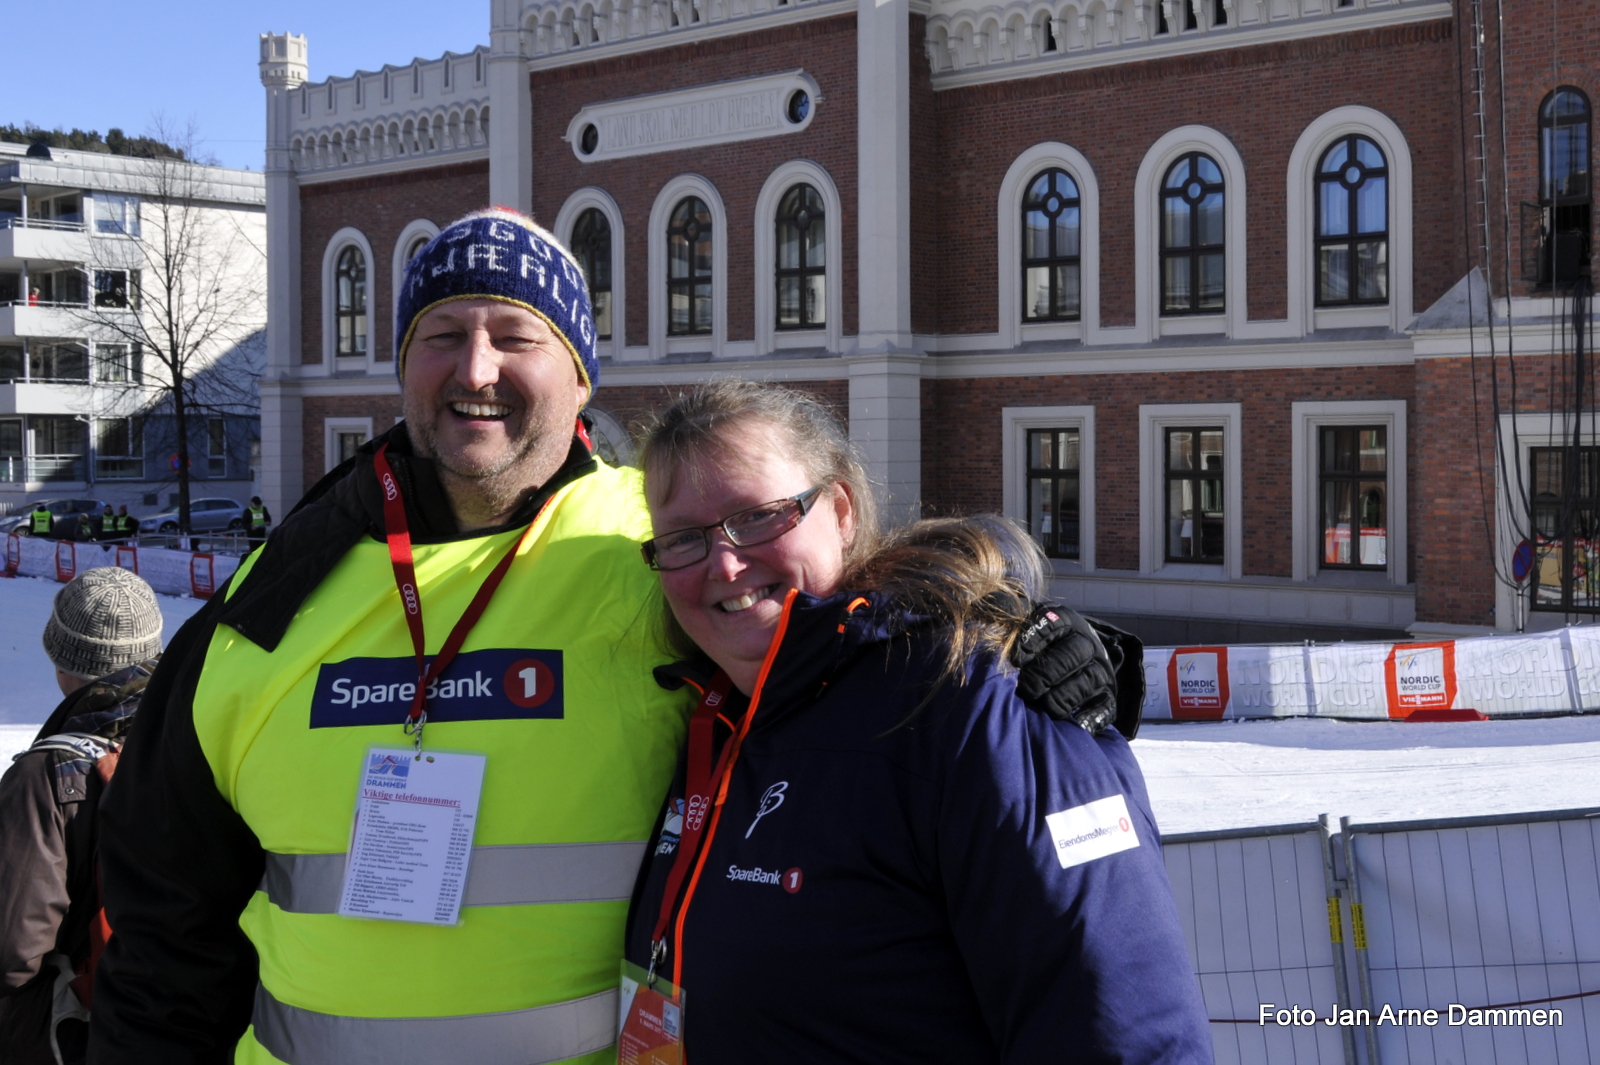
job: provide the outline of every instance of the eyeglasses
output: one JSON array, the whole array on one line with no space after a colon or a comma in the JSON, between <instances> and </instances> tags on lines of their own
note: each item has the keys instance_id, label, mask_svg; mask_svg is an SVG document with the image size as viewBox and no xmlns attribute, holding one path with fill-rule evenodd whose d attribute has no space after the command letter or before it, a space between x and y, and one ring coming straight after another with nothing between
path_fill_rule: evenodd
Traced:
<instances>
[{"instance_id":1,"label":"eyeglasses","mask_svg":"<svg viewBox=\"0 0 1600 1065\"><path fill-rule=\"evenodd\" d=\"M641 544L641 550L646 563L658 571L671 571L687 567L705 559L710 553L711 533L720 528L732 544L741 547L753 546L777 539L798 525L809 512L823 486L817 485L795 496L766 503L737 512L712 525L681 529L655 537Z\"/></svg>"}]
</instances>

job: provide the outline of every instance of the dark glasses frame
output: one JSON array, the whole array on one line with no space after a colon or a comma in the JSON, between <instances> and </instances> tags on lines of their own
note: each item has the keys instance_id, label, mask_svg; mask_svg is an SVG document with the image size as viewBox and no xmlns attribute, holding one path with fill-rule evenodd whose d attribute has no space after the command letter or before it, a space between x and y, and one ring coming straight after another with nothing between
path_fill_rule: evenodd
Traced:
<instances>
[{"instance_id":1,"label":"dark glasses frame","mask_svg":"<svg viewBox=\"0 0 1600 1065\"><path fill-rule=\"evenodd\" d=\"M644 560L652 569L668 572L694 565L710 556L711 532L720 529L733 546L748 547L776 540L797 526L811 510L825 485L816 485L799 494L742 509L710 525L677 529L645 541L640 546ZM661 564L660 555L665 542L693 532L700 533L700 552L692 559L667 566ZM756 512L781 508L783 514L776 527L764 529L752 537L738 531L739 519Z\"/></svg>"}]
</instances>

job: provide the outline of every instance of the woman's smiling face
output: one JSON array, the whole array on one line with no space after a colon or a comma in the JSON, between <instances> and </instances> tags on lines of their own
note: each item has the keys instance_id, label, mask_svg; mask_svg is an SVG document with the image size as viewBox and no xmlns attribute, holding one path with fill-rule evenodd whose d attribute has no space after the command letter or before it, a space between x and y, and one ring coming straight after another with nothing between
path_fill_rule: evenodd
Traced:
<instances>
[{"instance_id":1,"label":"woman's smiling face","mask_svg":"<svg viewBox=\"0 0 1600 1065\"><path fill-rule=\"evenodd\" d=\"M792 587L822 597L836 592L842 576L845 551L854 537L854 513L847 487L826 483L809 512L796 526L772 541L743 547L732 544L721 529L712 530L708 557L683 568L659 573L663 591L678 622L695 643L724 669L740 690L750 694L778 623L786 594ZM664 497L652 485L649 506L655 535L709 526L743 510L801 494L815 485L811 474L780 445L779 435L766 427L733 424L721 433L721 445L698 455L657 479L669 488Z\"/></svg>"}]
</instances>

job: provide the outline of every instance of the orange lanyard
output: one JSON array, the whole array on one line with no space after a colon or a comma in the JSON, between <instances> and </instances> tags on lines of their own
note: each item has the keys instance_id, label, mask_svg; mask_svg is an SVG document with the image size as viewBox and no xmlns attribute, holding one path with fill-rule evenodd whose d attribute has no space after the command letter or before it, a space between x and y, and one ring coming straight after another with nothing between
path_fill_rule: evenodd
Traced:
<instances>
[{"instance_id":1,"label":"orange lanyard","mask_svg":"<svg viewBox=\"0 0 1600 1065\"><path fill-rule=\"evenodd\" d=\"M716 678L691 720L690 765L683 830L678 850L663 897L662 908L652 938L651 973L666 951L665 931L670 923L673 927L671 983L681 986L684 923L719 824L734 766L758 709L765 681L787 628L792 605L799 592L791 588L786 595L779 623L762 665L748 711L738 729L728 743L715 769L703 777L704 789L698 789L694 776L697 763L695 722L704 717L702 759L697 765L704 766L710 759L710 739L717 703L713 703L710 714L703 714L707 703L716 693ZM709 825L694 830L699 845L691 849L689 804L698 795L711 799ZM691 862L694 868L682 901L674 907L674 897ZM719 671L718 679L725 679Z\"/></svg>"}]
</instances>

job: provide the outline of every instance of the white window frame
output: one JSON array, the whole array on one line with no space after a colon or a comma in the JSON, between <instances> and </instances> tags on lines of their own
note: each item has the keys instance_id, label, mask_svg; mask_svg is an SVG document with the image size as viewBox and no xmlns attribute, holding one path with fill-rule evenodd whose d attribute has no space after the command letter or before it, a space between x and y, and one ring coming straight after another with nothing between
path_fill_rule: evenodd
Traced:
<instances>
[{"instance_id":1,"label":"white window frame","mask_svg":"<svg viewBox=\"0 0 1600 1065\"><path fill-rule=\"evenodd\" d=\"M324 421L325 473L331 471L339 464L338 451L338 434L346 432L359 431L365 434L366 441L370 441L373 436L373 419L369 417L326 417Z\"/></svg>"},{"instance_id":2,"label":"white window frame","mask_svg":"<svg viewBox=\"0 0 1600 1065\"><path fill-rule=\"evenodd\" d=\"M1095 568L1095 407L1091 405L1007 407L1002 409L1002 464L1003 478L1002 511L1027 530L1029 521L1027 504L1028 432L1034 429L1076 429L1079 433L1079 501L1080 553L1077 561L1056 557L1049 560L1057 573L1092 572Z\"/></svg>"},{"instance_id":3,"label":"white window frame","mask_svg":"<svg viewBox=\"0 0 1600 1065\"><path fill-rule=\"evenodd\" d=\"M1001 348L1014 348L1027 341L1080 340L1088 344L1100 343L1099 242L1099 194L1097 178L1086 156L1069 145L1045 141L1026 150L1011 164L1000 186L997 225L999 266L998 285L998 318ZM1021 318L1022 203L1029 184L1044 171L1057 168L1066 171L1078 185L1080 205L1080 321L1028 323Z\"/></svg>"},{"instance_id":4,"label":"white window frame","mask_svg":"<svg viewBox=\"0 0 1600 1065\"><path fill-rule=\"evenodd\" d=\"M596 355L622 361L626 347L626 291L624 229L622 212L613 197L603 189L589 185L578 190L569 196L556 215L553 232L564 247L571 252L573 231L580 216L588 209L598 209L606 218L611 228L612 336L610 340L595 340Z\"/></svg>"},{"instance_id":5,"label":"white window frame","mask_svg":"<svg viewBox=\"0 0 1600 1065\"><path fill-rule=\"evenodd\" d=\"M632 466L635 461L635 450L632 437L619 419L609 412L592 405L585 408L585 412L593 421L597 430L604 435L616 450L618 463L624 466Z\"/></svg>"},{"instance_id":6,"label":"white window frame","mask_svg":"<svg viewBox=\"0 0 1600 1065\"><path fill-rule=\"evenodd\" d=\"M1141 339L1148 341L1162 336L1220 334L1236 339L1245 335L1248 318L1247 243L1248 194L1244 164L1238 150L1225 135L1209 127L1195 125L1176 128L1158 139L1147 152L1139 168L1135 184L1135 255L1136 329ZM1225 204L1225 308L1223 313L1162 317L1160 313L1160 236L1161 184L1171 165L1187 152L1201 152L1212 158L1223 172Z\"/></svg>"},{"instance_id":7,"label":"white window frame","mask_svg":"<svg viewBox=\"0 0 1600 1065\"><path fill-rule=\"evenodd\" d=\"M405 249L417 239L424 236L431 240L439 234L439 226L427 219L417 219L408 224L400 233L393 247L391 271L391 304L390 321L395 322L398 318L399 301L408 260L405 256ZM402 336L395 335L391 337L390 359L397 360Z\"/></svg>"},{"instance_id":8,"label":"white window frame","mask_svg":"<svg viewBox=\"0 0 1600 1065\"><path fill-rule=\"evenodd\" d=\"M1408 505L1407 480L1407 405L1405 400L1353 400L1292 402L1292 576L1295 581L1317 581L1347 585L1403 586L1407 583ZM1387 432L1387 572L1323 569L1321 564L1320 453L1318 430L1324 426L1382 425Z\"/></svg>"},{"instance_id":9,"label":"white window frame","mask_svg":"<svg viewBox=\"0 0 1600 1065\"><path fill-rule=\"evenodd\" d=\"M1531 454L1533 448L1560 447L1571 443L1574 425L1571 415L1554 417L1547 411L1499 415L1499 448L1491 450L1485 460L1485 475L1492 477L1495 485L1495 551L1498 573L1511 575L1519 531L1529 531L1532 519L1527 498L1517 498L1515 492L1528 484ZM1497 578L1495 585L1495 627L1502 631L1548 631L1570 625L1573 616L1557 611L1532 611L1527 580L1515 586ZM1600 416L1587 411L1576 421L1580 436L1589 442L1600 438ZM1500 476L1494 474L1496 449L1515 461L1522 475Z\"/></svg>"},{"instance_id":10,"label":"white window frame","mask_svg":"<svg viewBox=\"0 0 1600 1065\"><path fill-rule=\"evenodd\" d=\"M327 243L323 257L321 282L322 304L323 367L326 372L371 371L374 359L375 340L374 257L370 242L362 231L353 227L344 227L337 231ZM337 343L336 313L337 309L336 274L338 257L349 246L356 246L365 257L367 277L367 349L364 356L337 357L336 353Z\"/></svg>"},{"instance_id":11,"label":"white window frame","mask_svg":"<svg viewBox=\"0 0 1600 1065\"><path fill-rule=\"evenodd\" d=\"M1304 130L1291 153L1286 194L1288 310L1290 323L1301 333L1321 329L1384 326L1396 332L1403 331L1413 318L1413 180L1410 150L1402 131L1388 116L1371 108L1353 105L1336 108L1321 115ZM1352 134L1367 136L1377 144L1386 157L1388 176L1388 215L1389 303L1385 306L1317 308L1315 304L1317 273L1315 266L1315 186L1317 165L1326 149L1339 138Z\"/></svg>"},{"instance_id":12,"label":"white window frame","mask_svg":"<svg viewBox=\"0 0 1600 1065\"><path fill-rule=\"evenodd\" d=\"M1145 575L1194 580L1241 579L1244 513L1242 507L1242 404L1235 403L1140 405L1139 412L1140 469L1140 572ZM1166 479L1164 430L1170 427L1195 427L1220 425L1224 434L1224 556L1222 564L1166 562L1165 535Z\"/></svg>"},{"instance_id":13,"label":"white window frame","mask_svg":"<svg viewBox=\"0 0 1600 1065\"><path fill-rule=\"evenodd\" d=\"M658 361L670 353L702 352L709 350L713 358L721 356L727 343L728 277L728 216L722 199L715 186L706 178L697 174L683 174L670 179L657 195L650 214L648 235L649 333L649 356ZM673 208L687 196L697 196L707 204L713 223L712 330L709 335L671 337L667 335L668 314L667 285L667 226Z\"/></svg>"},{"instance_id":14,"label":"white window frame","mask_svg":"<svg viewBox=\"0 0 1600 1065\"><path fill-rule=\"evenodd\" d=\"M754 334L756 355L765 355L783 349L823 347L832 354L840 351L842 331L842 203L832 178L822 166L809 160L791 160L779 166L769 175L758 196L754 218ZM802 182L816 188L824 203L825 275L825 325L822 329L780 330L776 328L775 260L776 256L776 211L785 192Z\"/></svg>"}]
</instances>

